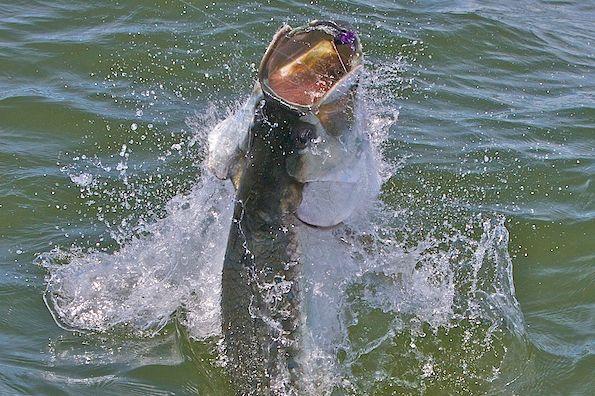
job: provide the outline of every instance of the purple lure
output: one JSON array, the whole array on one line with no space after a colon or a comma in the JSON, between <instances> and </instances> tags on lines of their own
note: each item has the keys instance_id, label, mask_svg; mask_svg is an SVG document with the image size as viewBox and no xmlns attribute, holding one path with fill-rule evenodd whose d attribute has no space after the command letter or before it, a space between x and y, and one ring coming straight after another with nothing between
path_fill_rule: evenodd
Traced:
<instances>
[{"instance_id":1,"label":"purple lure","mask_svg":"<svg viewBox=\"0 0 595 396\"><path fill-rule=\"evenodd\" d=\"M351 31L346 31L338 34L335 38L335 39L338 44L345 45L349 44L354 49L354 45L357 39L357 36L355 32Z\"/></svg>"}]
</instances>

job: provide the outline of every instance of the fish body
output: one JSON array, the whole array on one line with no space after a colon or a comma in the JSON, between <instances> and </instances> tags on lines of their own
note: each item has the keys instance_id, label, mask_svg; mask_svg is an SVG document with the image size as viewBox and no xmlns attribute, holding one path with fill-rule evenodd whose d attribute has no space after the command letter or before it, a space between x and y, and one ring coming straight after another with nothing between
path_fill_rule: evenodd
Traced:
<instances>
[{"instance_id":1,"label":"fish body","mask_svg":"<svg viewBox=\"0 0 595 396\"><path fill-rule=\"evenodd\" d=\"M311 228L330 229L340 223L354 211L359 192L375 188L366 169L369 147L357 116L357 80L361 59L361 48L354 33L331 22L317 22L295 29L285 26L276 34L263 59L252 95L240 110L217 126L209 138L209 168L221 179L231 179L236 189L235 207L223 266L221 307L223 336L227 369L239 394L303 394L303 342L308 324L303 283L304 271L300 229Z\"/></svg>"},{"instance_id":2,"label":"fish body","mask_svg":"<svg viewBox=\"0 0 595 396\"><path fill-rule=\"evenodd\" d=\"M291 150L292 142L287 130L293 116L271 102L266 102L255 115L255 121L250 133L253 141L247 154L238 186L233 220L224 262L222 280L222 325L229 368L234 374L234 380L244 393L271 388L271 379L276 379L282 394L290 390L286 388L292 375L296 376L298 333L300 324L298 279L301 273L298 236L295 229L299 221L295 215L300 202L303 185L286 173L286 153Z\"/></svg>"}]
</instances>

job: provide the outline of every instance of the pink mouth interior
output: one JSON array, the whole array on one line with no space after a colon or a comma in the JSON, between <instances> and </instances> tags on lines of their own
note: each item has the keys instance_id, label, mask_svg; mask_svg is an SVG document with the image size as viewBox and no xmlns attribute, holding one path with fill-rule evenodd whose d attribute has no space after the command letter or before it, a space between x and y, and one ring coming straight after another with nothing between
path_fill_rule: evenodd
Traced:
<instances>
[{"instance_id":1,"label":"pink mouth interior","mask_svg":"<svg viewBox=\"0 0 595 396\"><path fill-rule=\"evenodd\" d=\"M317 31L302 34L301 37L292 37L274 47L272 54L266 66L269 87L283 100L300 105L309 106L314 104L324 96L334 85L338 81L350 71L351 59L355 52L350 46L343 45L337 46L333 41L332 36Z\"/></svg>"}]
</instances>

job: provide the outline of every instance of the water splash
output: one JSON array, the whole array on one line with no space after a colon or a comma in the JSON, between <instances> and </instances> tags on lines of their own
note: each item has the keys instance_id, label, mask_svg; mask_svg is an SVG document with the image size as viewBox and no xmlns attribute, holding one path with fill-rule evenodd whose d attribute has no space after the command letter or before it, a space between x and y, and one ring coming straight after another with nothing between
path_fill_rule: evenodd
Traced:
<instances>
[{"instance_id":1,"label":"water splash","mask_svg":"<svg viewBox=\"0 0 595 396\"><path fill-rule=\"evenodd\" d=\"M233 195L230 187L205 176L188 195L175 197L167 206L168 216L144 228L145 236L137 236L113 253L100 252L82 253L75 251L66 252L54 251L40 257L41 263L49 270L45 299L60 324L68 328L103 331L118 326L128 326L133 329L158 331L170 320L170 316L181 307L186 307L190 313L187 318L188 323L201 322L195 326L191 326L196 337L202 338L219 333L219 303L220 281L219 277L231 218ZM59 265L54 262L59 258L68 260L68 265Z\"/></svg>"},{"instance_id":2,"label":"water splash","mask_svg":"<svg viewBox=\"0 0 595 396\"><path fill-rule=\"evenodd\" d=\"M455 392L485 390L505 381L510 376L504 370L508 348L524 336L523 318L514 295L511 260L508 254L508 235L503 218L471 214L450 208L444 201L439 210L467 214L455 225L445 221L443 227L424 230L415 215L432 203L416 202L421 206L412 208L375 201L333 231L302 227L307 328L302 359L305 375L305 389L312 393L325 394L339 387L348 393L450 391ZM45 300L57 323L66 328L99 331L123 328L133 332L156 333L171 321L173 313L184 310L181 322L191 338L201 340L220 334L220 276L233 207L234 193L230 184L217 180L202 170L197 182L190 191L176 196L168 203L161 219L118 228L119 247L114 251L55 250L40 256L39 261L48 271ZM399 113L380 99L387 86L401 84L393 66L389 75L383 74L384 67L370 75L364 88L372 111L369 132L377 153L381 153L391 128ZM90 196L102 195L94 189L100 185L92 172L80 173L68 168L73 182ZM204 145L208 125L213 125L216 113L212 110L202 118L188 121L195 132L192 144ZM398 170L399 161L387 162L378 154L380 172L385 182ZM127 167L118 169L129 190L135 187L127 176ZM121 163L128 164L129 152L122 148Z\"/></svg>"}]
</instances>

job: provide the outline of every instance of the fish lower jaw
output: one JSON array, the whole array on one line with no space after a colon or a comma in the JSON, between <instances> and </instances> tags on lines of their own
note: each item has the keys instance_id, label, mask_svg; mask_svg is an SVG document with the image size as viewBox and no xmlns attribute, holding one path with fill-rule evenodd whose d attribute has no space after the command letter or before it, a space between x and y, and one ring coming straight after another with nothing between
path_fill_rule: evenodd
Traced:
<instances>
[{"instance_id":1,"label":"fish lower jaw","mask_svg":"<svg viewBox=\"0 0 595 396\"><path fill-rule=\"evenodd\" d=\"M311 224L301 218L298 215L294 216L298 219L299 223L304 225L311 229L328 230L332 230L338 228L342 223L330 225L328 226Z\"/></svg>"}]
</instances>

